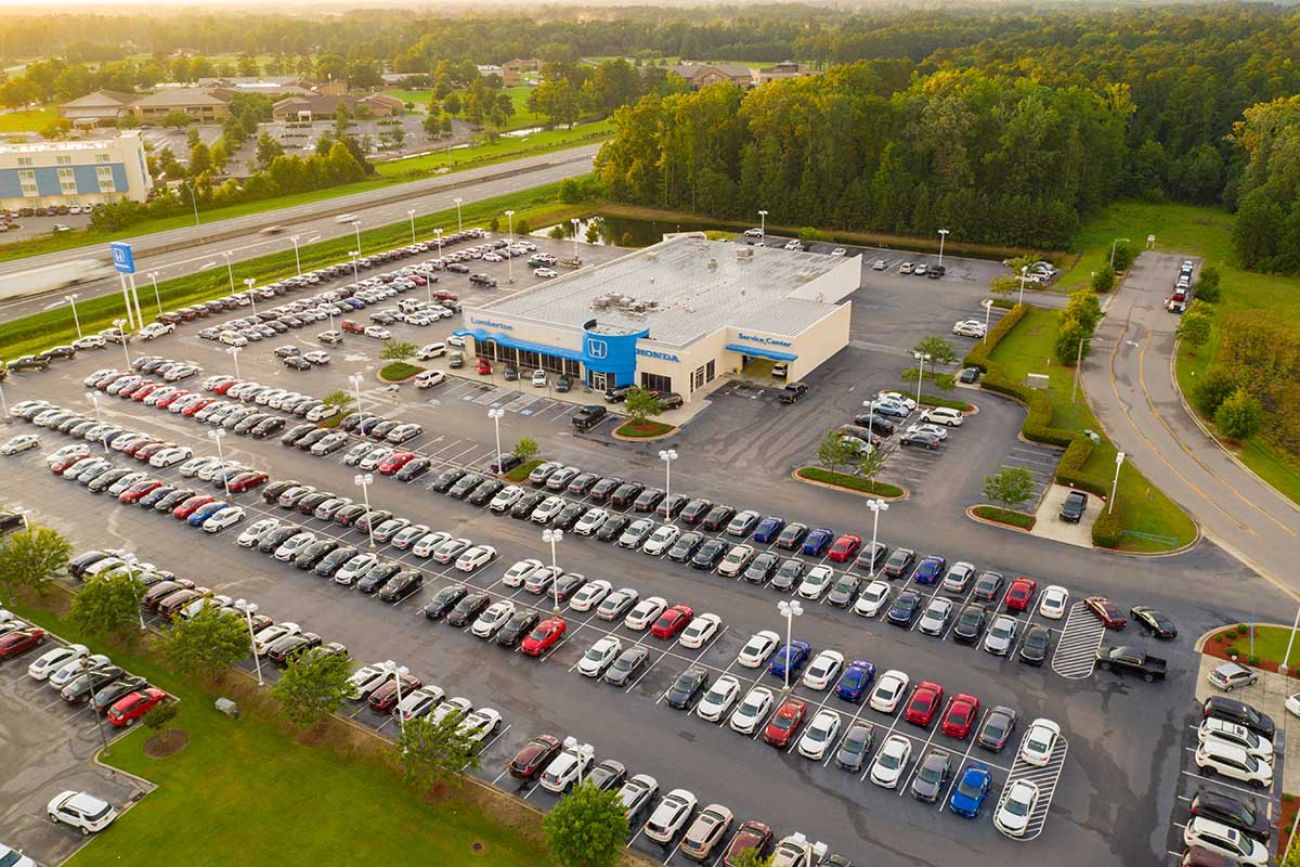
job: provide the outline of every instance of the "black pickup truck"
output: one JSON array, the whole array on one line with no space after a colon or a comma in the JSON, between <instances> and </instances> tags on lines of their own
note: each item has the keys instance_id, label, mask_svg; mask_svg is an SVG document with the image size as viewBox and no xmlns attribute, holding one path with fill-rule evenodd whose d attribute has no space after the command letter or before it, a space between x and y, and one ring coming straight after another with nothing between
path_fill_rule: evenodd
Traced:
<instances>
[{"instance_id":1,"label":"black pickup truck","mask_svg":"<svg viewBox=\"0 0 1300 867\"><path fill-rule=\"evenodd\" d=\"M1165 679L1167 660L1146 654L1144 650L1129 646L1113 646L1105 645L1097 650L1097 659L1099 667L1106 671L1115 671L1140 675L1147 683Z\"/></svg>"}]
</instances>

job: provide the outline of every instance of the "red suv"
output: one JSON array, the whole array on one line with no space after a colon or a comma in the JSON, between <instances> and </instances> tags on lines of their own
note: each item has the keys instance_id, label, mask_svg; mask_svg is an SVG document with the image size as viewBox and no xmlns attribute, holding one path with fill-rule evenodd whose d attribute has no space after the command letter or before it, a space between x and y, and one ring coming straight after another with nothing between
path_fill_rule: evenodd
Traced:
<instances>
[{"instance_id":1,"label":"red suv","mask_svg":"<svg viewBox=\"0 0 1300 867\"><path fill-rule=\"evenodd\" d=\"M965 739L969 734L978 716L980 703L978 698L968 694L957 694L950 703L941 725L942 731L948 736L959 739Z\"/></svg>"},{"instance_id":2,"label":"red suv","mask_svg":"<svg viewBox=\"0 0 1300 867\"><path fill-rule=\"evenodd\" d=\"M938 713L943 701L944 690L942 686L928 681L922 681L916 688L906 709L905 717L908 722L922 727L927 727Z\"/></svg>"},{"instance_id":3,"label":"red suv","mask_svg":"<svg viewBox=\"0 0 1300 867\"><path fill-rule=\"evenodd\" d=\"M169 696L161 689L150 687L130 694L120 699L111 706L106 715L106 719L115 727L128 727L159 703L165 701Z\"/></svg>"},{"instance_id":4,"label":"red suv","mask_svg":"<svg viewBox=\"0 0 1300 867\"><path fill-rule=\"evenodd\" d=\"M364 334L364 326L352 320L344 320L340 323L340 327L343 332L358 334Z\"/></svg>"},{"instance_id":5,"label":"red suv","mask_svg":"<svg viewBox=\"0 0 1300 867\"><path fill-rule=\"evenodd\" d=\"M862 540L858 534L847 533L836 539L827 555L828 559L837 563L844 563L852 560L861 546Z\"/></svg>"},{"instance_id":6,"label":"red suv","mask_svg":"<svg viewBox=\"0 0 1300 867\"><path fill-rule=\"evenodd\" d=\"M1013 580L1005 596L1005 604L1008 611L1028 611L1037 587L1036 581L1027 577L1021 576Z\"/></svg>"},{"instance_id":7,"label":"red suv","mask_svg":"<svg viewBox=\"0 0 1300 867\"><path fill-rule=\"evenodd\" d=\"M808 707L807 703L801 699L790 697L783 702L769 721L764 729L762 737L765 743L778 748L787 747L796 735L806 716Z\"/></svg>"}]
</instances>

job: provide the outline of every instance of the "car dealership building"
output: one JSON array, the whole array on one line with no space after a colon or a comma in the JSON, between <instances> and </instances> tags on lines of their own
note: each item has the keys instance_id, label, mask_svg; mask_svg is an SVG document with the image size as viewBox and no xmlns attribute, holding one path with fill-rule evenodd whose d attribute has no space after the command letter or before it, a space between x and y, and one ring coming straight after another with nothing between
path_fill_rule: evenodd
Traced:
<instances>
[{"instance_id":1,"label":"car dealership building","mask_svg":"<svg viewBox=\"0 0 1300 867\"><path fill-rule=\"evenodd\" d=\"M605 263L583 268L483 305L463 308L463 326L454 333L466 338L467 350L482 358L518 366L523 373L539 367L556 374L564 373L596 390L631 385L679 394L688 401L716 388L724 374L739 372L755 359L786 363L791 382L808 374L848 344L851 303L845 300L860 284L861 259L711 241L699 233L682 233Z\"/></svg>"}]
</instances>

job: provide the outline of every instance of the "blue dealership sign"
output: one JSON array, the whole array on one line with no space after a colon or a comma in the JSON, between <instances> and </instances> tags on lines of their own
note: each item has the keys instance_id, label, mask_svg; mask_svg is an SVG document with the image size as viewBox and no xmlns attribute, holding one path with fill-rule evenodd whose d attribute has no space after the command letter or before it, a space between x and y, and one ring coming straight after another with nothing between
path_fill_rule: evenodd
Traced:
<instances>
[{"instance_id":1,"label":"blue dealership sign","mask_svg":"<svg viewBox=\"0 0 1300 867\"><path fill-rule=\"evenodd\" d=\"M128 274L135 274L135 269L133 250L130 244L119 242L109 244L114 267L119 273Z\"/></svg>"}]
</instances>

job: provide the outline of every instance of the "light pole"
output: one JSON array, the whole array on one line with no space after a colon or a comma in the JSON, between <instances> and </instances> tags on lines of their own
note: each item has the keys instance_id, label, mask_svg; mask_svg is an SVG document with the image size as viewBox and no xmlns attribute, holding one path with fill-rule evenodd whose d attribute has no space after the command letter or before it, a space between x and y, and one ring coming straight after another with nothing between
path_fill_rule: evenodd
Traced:
<instances>
[{"instance_id":1,"label":"light pole","mask_svg":"<svg viewBox=\"0 0 1300 867\"><path fill-rule=\"evenodd\" d=\"M222 428L217 428L208 432L208 437L215 443L218 453L218 459L221 470L223 484L227 498L230 498L229 482L229 478L224 465L224 454L221 443L227 432Z\"/></svg>"},{"instance_id":2,"label":"light pole","mask_svg":"<svg viewBox=\"0 0 1300 867\"><path fill-rule=\"evenodd\" d=\"M410 223L412 241L412 245L416 243L416 231L414 218L416 211L413 209L408 209L407 212Z\"/></svg>"},{"instance_id":3,"label":"light pole","mask_svg":"<svg viewBox=\"0 0 1300 867\"><path fill-rule=\"evenodd\" d=\"M566 736L562 742L565 749L575 752L579 756L578 769L578 775L576 784L579 788L582 784L583 776L583 769L589 756L594 754L594 749L591 744L579 744L578 740L572 736Z\"/></svg>"},{"instance_id":4,"label":"light pole","mask_svg":"<svg viewBox=\"0 0 1300 867\"><path fill-rule=\"evenodd\" d=\"M579 258L578 249L578 230L580 223L580 219L575 217L570 220L572 227L572 233L575 259Z\"/></svg>"},{"instance_id":5,"label":"light pole","mask_svg":"<svg viewBox=\"0 0 1300 867\"><path fill-rule=\"evenodd\" d=\"M426 263L420 269L420 273L425 277L426 281L427 303L431 309L433 305L432 292L432 286L435 279L432 268Z\"/></svg>"},{"instance_id":6,"label":"light pole","mask_svg":"<svg viewBox=\"0 0 1300 867\"><path fill-rule=\"evenodd\" d=\"M126 362L127 369L130 370L130 359L128 347L128 335L126 330L127 320L121 318L113 320L113 325L117 328L118 334L122 341L122 345Z\"/></svg>"},{"instance_id":7,"label":"light pole","mask_svg":"<svg viewBox=\"0 0 1300 867\"><path fill-rule=\"evenodd\" d=\"M1114 271L1114 259L1116 254L1117 244L1122 241L1127 243L1132 240L1128 238L1116 238L1112 244L1112 250L1109 262L1111 270Z\"/></svg>"},{"instance_id":8,"label":"light pole","mask_svg":"<svg viewBox=\"0 0 1300 867\"><path fill-rule=\"evenodd\" d=\"M352 257L354 272L354 283L359 281L359 273L358 265L359 251L354 250L349 252L349 256Z\"/></svg>"},{"instance_id":9,"label":"light pole","mask_svg":"<svg viewBox=\"0 0 1300 867\"><path fill-rule=\"evenodd\" d=\"M1072 386L1072 403L1077 401L1078 383L1081 373L1082 354L1084 346L1089 344L1098 338L1091 337L1079 340L1078 345L1074 375Z\"/></svg>"},{"instance_id":10,"label":"light pole","mask_svg":"<svg viewBox=\"0 0 1300 867\"><path fill-rule=\"evenodd\" d=\"M258 605L241 598L235 601L234 607L244 610L250 638L250 647L255 663L259 687L265 686L260 663L260 658L256 652L255 634L252 616L258 609Z\"/></svg>"},{"instance_id":11,"label":"light pole","mask_svg":"<svg viewBox=\"0 0 1300 867\"><path fill-rule=\"evenodd\" d=\"M769 212L765 209L762 209L757 212L760 217L760 240L765 240L765 220Z\"/></svg>"},{"instance_id":12,"label":"light pole","mask_svg":"<svg viewBox=\"0 0 1300 867\"><path fill-rule=\"evenodd\" d=\"M409 668L401 666L392 660L388 660L380 666L384 671L393 677L396 689L396 697L395 714L398 718L400 727L403 734L405 721L400 709L402 701L401 686L401 679L409 673Z\"/></svg>"},{"instance_id":13,"label":"light pole","mask_svg":"<svg viewBox=\"0 0 1300 867\"><path fill-rule=\"evenodd\" d=\"M93 390L86 392L86 398L93 403L96 415L98 425L103 428L103 421L101 409L98 400L98 392ZM104 447L106 453L111 452L106 434L101 434L101 443Z\"/></svg>"},{"instance_id":14,"label":"light pole","mask_svg":"<svg viewBox=\"0 0 1300 867\"><path fill-rule=\"evenodd\" d=\"M947 235L951 231L947 229L939 229L938 233L940 236L940 245L937 265L942 266L944 245Z\"/></svg>"},{"instance_id":15,"label":"light pole","mask_svg":"<svg viewBox=\"0 0 1300 867\"><path fill-rule=\"evenodd\" d=\"M255 279L250 277L243 280L243 282L247 290L247 295L249 299L253 316L256 318L257 314L254 294L253 291L253 287L255 283Z\"/></svg>"},{"instance_id":16,"label":"light pole","mask_svg":"<svg viewBox=\"0 0 1300 867\"><path fill-rule=\"evenodd\" d=\"M200 224L199 214L195 192L195 186L192 181L187 187L191 198L195 222L196 226Z\"/></svg>"},{"instance_id":17,"label":"light pole","mask_svg":"<svg viewBox=\"0 0 1300 867\"><path fill-rule=\"evenodd\" d=\"M870 552L871 560L869 571L869 577L874 580L876 572L876 556L878 533L878 526L880 513L889 510L889 504L883 500L879 499L867 500L866 506L873 512L873 527L871 553Z\"/></svg>"},{"instance_id":18,"label":"light pole","mask_svg":"<svg viewBox=\"0 0 1300 867\"><path fill-rule=\"evenodd\" d=\"M988 299L988 301L984 304L985 308L985 314L984 333L981 339L981 343L986 343L987 339L992 303L991 304L992 299Z\"/></svg>"},{"instance_id":19,"label":"light pole","mask_svg":"<svg viewBox=\"0 0 1300 867\"><path fill-rule=\"evenodd\" d=\"M0 410L2 410L7 424L11 420L11 417L9 411L3 392L3 386L0 384Z\"/></svg>"},{"instance_id":20,"label":"light pole","mask_svg":"<svg viewBox=\"0 0 1300 867\"><path fill-rule=\"evenodd\" d=\"M155 293L155 297L158 310L158 314L162 314L162 307L157 277L159 272L155 271L152 271L147 274L151 279Z\"/></svg>"},{"instance_id":21,"label":"light pole","mask_svg":"<svg viewBox=\"0 0 1300 867\"><path fill-rule=\"evenodd\" d=\"M790 663L793 619L803 613L799 600L782 600L778 602L778 612L787 619L787 639L784 650L786 656L784 670L784 691L790 691Z\"/></svg>"},{"instance_id":22,"label":"light pole","mask_svg":"<svg viewBox=\"0 0 1300 867\"><path fill-rule=\"evenodd\" d=\"M134 554L128 553L121 558L127 570L128 579L135 581L135 568L138 564L138 559ZM144 621L141 606L137 604L136 609L141 633L146 631L147 627Z\"/></svg>"},{"instance_id":23,"label":"light pole","mask_svg":"<svg viewBox=\"0 0 1300 867\"><path fill-rule=\"evenodd\" d=\"M453 201L456 207L457 212L458 232L463 231L463 224L461 216L461 207L463 200L461 197L455 197Z\"/></svg>"},{"instance_id":24,"label":"light pole","mask_svg":"<svg viewBox=\"0 0 1300 867\"><path fill-rule=\"evenodd\" d=\"M361 432L364 427L365 419L362 407L361 394L360 387L364 377L359 373L349 375L348 379L349 383L353 385L356 397L359 419L358 432Z\"/></svg>"},{"instance_id":25,"label":"light pole","mask_svg":"<svg viewBox=\"0 0 1300 867\"><path fill-rule=\"evenodd\" d=\"M370 513L371 509L368 494L368 487L373 481L373 475L369 473L359 473L354 476L354 484L362 489L363 495L363 500L367 511L366 520L370 546L373 551L375 544L373 534L374 529L372 520L370 520Z\"/></svg>"},{"instance_id":26,"label":"light pole","mask_svg":"<svg viewBox=\"0 0 1300 867\"><path fill-rule=\"evenodd\" d=\"M443 249L442 244L442 240L443 228L439 227L434 230L438 246L438 256L441 264L442 254Z\"/></svg>"},{"instance_id":27,"label":"light pole","mask_svg":"<svg viewBox=\"0 0 1300 867\"><path fill-rule=\"evenodd\" d=\"M222 255L225 257L228 271L228 275L231 292L233 295L237 292L233 275L232 260L232 252L228 251L223 251Z\"/></svg>"},{"instance_id":28,"label":"light pole","mask_svg":"<svg viewBox=\"0 0 1300 867\"><path fill-rule=\"evenodd\" d=\"M659 451L659 458L665 463L666 473L666 483L664 505L665 515L667 523L672 524L671 503L671 468L672 462L678 458L678 454L675 449L664 449Z\"/></svg>"},{"instance_id":29,"label":"light pole","mask_svg":"<svg viewBox=\"0 0 1300 867\"><path fill-rule=\"evenodd\" d=\"M874 399L863 401L863 406L868 407L868 429L869 433L874 431L874 407L877 401Z\"/></svg>"},{"instance_id":30,"label":"light pole","mask_svg":"<svg viewBox=\"0 0 1300 867\"><path fill-rule=\"evenodd\" d=\"M1023 304L1023 297L1026 279L1027 279L1028 266L1026 265L1021 267L1021 274L1019 280L1020 283L1018 304Z\"/></svg>"},{"instance_id":31,"label":"light pole","mask_svg":"<svg viewBox=\"0 0 1300 867\"><path fill-rule=\"evenodd\" d=\"M917 397L916 401L918 408L921 400L923 377L923 368L925 363L930 361L932 357L929 353L922 353L914 352L913 355L918 361L918 376Z\"/></svg>"},{"instance_id":32,"label":"light pole","mask_svg":"<svg viewBox=\"0 0 1300 867\"><path fill-rule=\"evenodd\" d=\"M504 212L508 220L508 245L506 249L507 253L508 271L508 282L513 285L513 246L514 242L513 237L513 217L516 212L512 209L508 209Z\"/></svg>"},{"instance_id":33,"label":"light pole","mask_svg":"<svg viewBox=\"0 0 1300 867\"><path fill-rule=\"evenodd\" d=\"M494 424L496 447L496 470L498 474L503 473L502 462L502 454L500 434L500 420L504 415L504 410L500 408L491 408L488 413L489 417L493 420Z\"/></svg>"},{"instance_id":34,"label":"light pole","mask_svg":"<svg viewBox=\"0 0 1300 867\"><path fill-rule=\"evenodd\" d=\"M356 254L359 256L362 249L362 245L359 232L359 227L361 224L361 220L355 220L350 223L354 230L354 234L358 253Z\"/></svg>"},{"instance_id":35,"label":"light pole","mask_svg":"<svg viewBox=\"0 0 1300 867\"><path fill-rule=\"evenodd\" d=\"M71 306L72 313L74 320L74 324L77 334L78 340L82 339L83 336L76 308L76 300L79 296L79 292L64 296L64 300Z\"/></svg>"},{"instance_id":36,"label":"light pole","mask_svg":"<svg viewBox=\"0 0 1300 867\"><path fill-rule=\"evenodd\" d=\"M1118 451L1115 460L1116 465L1111 495L1107 510L1108 514L1113 513L1114 502L1117 494L1117 488L1120 471L1126 456L1124 451Z\"/></svg>"},{"instance_id":37,"label":"light pole","mask_svg":"<svg viewBox=\"0 0 1300 867\"><path fill-rule=\"evenodd\" d=\"M299 248L300 235L292 235L289 239L291 240L294 249L296 268L298 276L301 276L302 272Z\"/></svg>"},{"instance_id":38,"label":"light pole","mask_svg":"<svg viewBox=\"0 0 1300 867\"><path fill-rule=\"evenodd\" d=\"M564 537L563 531L559 529L545 529L542 533L543 542L549 543L551 549L552 571L558 573L556 546ZM558 574L554 574L552 582L554 593L554 611L555 615L560 615L560 605L558 593Z\"/></svg>"},{"instance_id":39,"label":"light pole","mask_svg":"<svg viewBox=\"0 0 1300 867\"><path fill-rule=\"evenodd\" d=\"M226 351L232 358L236 379L240 379L241 377L238 364L238 356L243 349L240 347L229 347Z\"/></svg>"}]
</instances>

